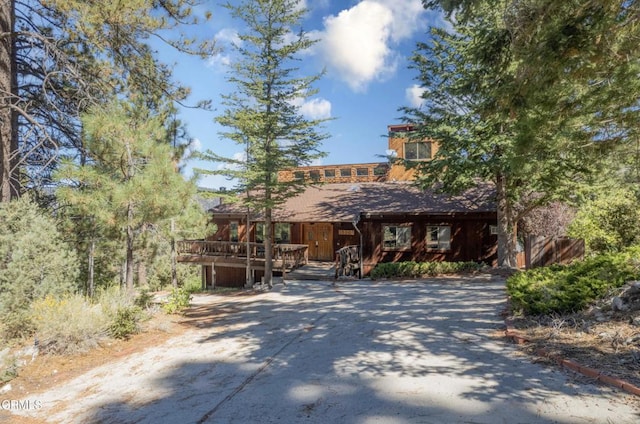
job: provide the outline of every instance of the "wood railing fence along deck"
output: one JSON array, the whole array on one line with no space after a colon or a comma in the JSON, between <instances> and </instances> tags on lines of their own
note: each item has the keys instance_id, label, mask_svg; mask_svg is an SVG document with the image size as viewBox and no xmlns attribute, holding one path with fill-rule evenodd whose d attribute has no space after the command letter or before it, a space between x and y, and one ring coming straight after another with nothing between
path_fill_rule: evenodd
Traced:
<instances>
[{"instance_id":1,"label":"wood railing fence along deck","mask_svg":"<svg viewBox=\"0 0 640 424\"><path fill-rule=\"evenodd\" d=\"M192 262L200 259L204 262L209 258L217 258L216 262L220 264L224 264L224 258L229 258L230 262L237 262L237 260L242 258L247 259L247 254L252 261L264 261L265 255L265 249L264 244L260 243L233 242L221 241L191 240L179 240L176 245L177 254L181 261L188 262ZM274 268L285 269L293 269L308 263L308 246L305 244L273 244L272 257L274 260Z\"/></svg>"}]
</instances>

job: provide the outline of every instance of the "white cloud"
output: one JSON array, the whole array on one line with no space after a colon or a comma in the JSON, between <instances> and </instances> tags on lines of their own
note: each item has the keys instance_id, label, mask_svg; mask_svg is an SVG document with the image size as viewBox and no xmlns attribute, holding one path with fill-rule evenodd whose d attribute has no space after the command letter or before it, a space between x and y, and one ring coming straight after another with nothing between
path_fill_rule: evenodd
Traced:
<instances>
[{"instance_id":1,"label":"white cloud","mask_svg":"<svg viewBox=\"0 0 640 424\"><path fill-rule=\"evenodd\" d=\"M297 4L295 9L298 10L306 9L308 8L307 1L305 0L298 0Z\"/></svg>"},{"instance_id":2,"label":"white cloud","mask_svg":"<svg viewBox=\"0 0 640 424\"><path fill-rule=\"evenodd\" d=\"M409 103L413 107L418 108L422 106L424 100L422 96L425 91L425 89L415 84L405 90L405 97Z\"/></svg>"},{"instance_id":3,"label":"white cloud","mask_svg":"<svg viewBox=\"0 0 640 424\"><path fill-rule=\"evenodd\" d=\"M379 4L383 5L391 10L393 16L393 20L391 24L391 38L395 43L412 37L418 31L422 29L426 31L426 26L423 21L425 10L421 0L374 0Z\"/></svg>"},{"instance_id":4,"label":"white cloud","mask_svg":"<svg viewBox=\"0 0 640 424\"><path fill-rule=\"evenodd\" d=\"M242 41L239 36L237 30L230 28L226 28L221 30L214 36L216 43L221 43L225 45L230 45L234 44L239 46L242 45Z\"/></svg>"},{"instance_id":5,"label":"white cloud","mask_svg":"<svg viewBox=\"0 0 640 424\"><path fill-rule=\"evenodd\" d=\"M193 151L201 151L202 149L202 142L197 138L193 138L190 143L189 146L188 150Z\"/></svg>"},{"instance_id":6,"label":"white cloud","mask_svg":"<svg viewBox=\"0 0 640 424\"><path fill-rule=\"evenodd\" d=\"M215 36L216 46L221 49L215 54L210 57L207 61L207 66L214 67L220 65L227 68L232 62L232 57L227 52L231 51L234 45L241 46L242 42L236 30L231 28L226 28L219 31Z\"/></svg>"},{"instance_id":7,"label":"white cloud","mask_svg":"<svg viewBox=\"0 0 640 424\"><path fill-rule=\"evenodd\" d=\"M369 83L376 80L383 80L394 73L397 66L398 54L393 50L394 44L410 37L419 29L425 11L420 0L363 0L351 8L343 10L336 16L327 16L324 21L325 30L320 42L319 49L329 68L343 80L355 91L364 91Z\"/></svg>"},{"instance_id":8,"label":"white cloud","mask_svg":"<svg viewBox=\"0 0 640 424\"><path fill-rule=\"evenodd\" d=\"M312 120L321 119L327 119L331 117L331 102L325 99L312 99L308 101L304 101L303 102L301 98L299 102L294 102L299 108L301 114L307 118Z\"/></svg>"}]
</instances>

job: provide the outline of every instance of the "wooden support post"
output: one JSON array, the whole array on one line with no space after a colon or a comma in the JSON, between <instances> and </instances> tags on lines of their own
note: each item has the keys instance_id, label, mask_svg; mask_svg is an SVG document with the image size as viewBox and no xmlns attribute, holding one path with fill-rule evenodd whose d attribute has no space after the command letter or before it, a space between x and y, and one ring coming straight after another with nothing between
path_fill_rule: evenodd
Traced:
<instances>
[{"instance_id":1,"label":"wooden support post","mask_svg":"<svg viewBox=\"0 0 640 424\"><path fill-rule=\"evenodd\" d=\"M215 264L213 261L211 265L212 273L212 290L214 290L216 285L216 277Z\"/></svg>"},{"instance_id":2,"label":"wooden support post","mask_svg":"<svg viewBox=\"0 0 640 424\"><path fill-rule=\"evenodd\" d=\"M201 287L203 291L206 290L206 267L207 266L203 265L201 267Z\"/></svg>"}]
</instances>

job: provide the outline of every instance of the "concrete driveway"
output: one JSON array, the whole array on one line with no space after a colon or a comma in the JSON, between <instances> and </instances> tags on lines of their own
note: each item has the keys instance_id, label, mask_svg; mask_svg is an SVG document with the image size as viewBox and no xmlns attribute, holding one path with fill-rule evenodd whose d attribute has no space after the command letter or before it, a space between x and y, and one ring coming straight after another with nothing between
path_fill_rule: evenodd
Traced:
<instances>
[{"instance_id":1,"label":"concrete driveway","mask_svg":"<svg viewBox=\"0 0 640 424\"><path fill-rule=\"evenodd\" d=\"M147 423L395 423L640 423L636 401L622 392L589 383L560 369L534 364L498 335L504 324L499 314L505 307L504 281L496 277L482 276L471 278L452 278L406 282L341 281L335 288L329 282L309 281L290 282L286 288L278 284L273 291L254 295L227 297L201 294L194 299L195 308L191 315L193 328L161 345L150 347L140 354L109 363L63 385L36 396L44 404L41 409L16 412L52 422Z\"/></svg>"}]
</instances>

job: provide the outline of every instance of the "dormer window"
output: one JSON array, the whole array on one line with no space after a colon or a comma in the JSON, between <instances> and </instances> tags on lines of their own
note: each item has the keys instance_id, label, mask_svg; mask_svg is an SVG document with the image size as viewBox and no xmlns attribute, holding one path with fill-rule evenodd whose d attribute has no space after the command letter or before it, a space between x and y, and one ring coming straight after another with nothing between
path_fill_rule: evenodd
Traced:
<instances>
[{"instance_id":1,"label":"dormer window","mask_svg":"<svg viewBox=\"0 0 640 424\"><path fill-rule=\"evenodd\" d=\"M408 142L404 144L404 158L407 160L431 160L431 142Z\"/></svg>"}]
</instances>

